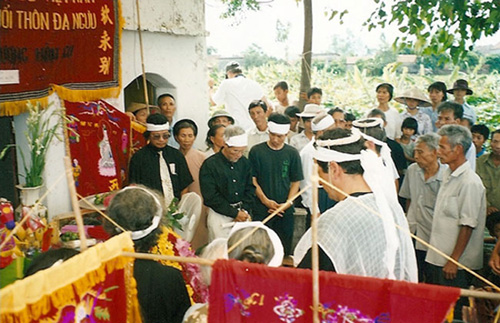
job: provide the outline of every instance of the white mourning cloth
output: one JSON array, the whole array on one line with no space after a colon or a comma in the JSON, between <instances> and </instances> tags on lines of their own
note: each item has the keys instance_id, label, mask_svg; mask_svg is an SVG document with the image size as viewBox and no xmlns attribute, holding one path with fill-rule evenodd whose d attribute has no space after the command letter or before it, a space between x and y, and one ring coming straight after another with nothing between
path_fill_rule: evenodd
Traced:
<instances>
[{"instance_id":1,"label":"white mourning cloth","mask_svg":"<svg viewBox=\"0 0 500 323\"><path fill-rule=\"evenodd\" d=\"M339 203L324 213L320 218L318 225L318 234L319 244L332 261L337 272L342 273L404 280L417 282L417 269L415 255L409 234L408 224L403 211L396 198L388 199L385 189L393 179L385 176L384 167L381 159L371 150L364 150L359 154L352 154L340 153L326 148L318 147L315 156L317 160L339 162L353 160L360 160L364 171L363 177L374 194L367 194L373 198L373 204L368 206L369 210L352 202L352 196ZM295 250L294 257L298 264L311 246L311 233L309 229L299 242ZM366 220L367 225L361 225L364 221L358 222L358 218L362 216L366 219L370 216L376 219ZM377 223L377 227L380 233L375 233L373 225ZM357 242L357 235L361 235L363 242ZM356 138L360 135L354 131L352 137ZM404 229L402 231L396 228L395 223ZM365 197L359 197L361 202L365 202ZM341 139L347 141L350 137ZM357 247L353 247L360 243ZM372 250L372 246L376 251Z\"/></svg>"}]
</instances>

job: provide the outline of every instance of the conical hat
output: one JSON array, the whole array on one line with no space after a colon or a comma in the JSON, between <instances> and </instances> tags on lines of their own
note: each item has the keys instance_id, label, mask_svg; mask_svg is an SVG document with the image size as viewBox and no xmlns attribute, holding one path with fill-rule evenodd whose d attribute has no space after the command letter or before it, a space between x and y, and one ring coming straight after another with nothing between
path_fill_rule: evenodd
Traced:
<instances>
[{"instance_id":1,"label":"conical hat","mask_svg":"<svg viewBox=\"0 0 500 323\"><path fill-rule=\"evenodd\" d=\"M405 99L414 99L419 101L419 102L418 106L423 107L428 107L432 105L427 97L422 91L415 87L405 90L402 95L395 98L395 101L406 105Z\"/></svg>"}]
</instances>

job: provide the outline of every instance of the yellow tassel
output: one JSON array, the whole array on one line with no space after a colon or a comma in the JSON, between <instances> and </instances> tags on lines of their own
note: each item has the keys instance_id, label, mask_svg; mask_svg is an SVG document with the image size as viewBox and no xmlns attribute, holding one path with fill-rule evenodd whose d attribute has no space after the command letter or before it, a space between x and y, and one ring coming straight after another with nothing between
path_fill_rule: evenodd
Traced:
<instances>
[{"instance_id":1,"label":"yellow tassel","mask_svg":"<svg viewBox=\"0 0 500 323\"><path fill-rule=\"evenodd\" d=\"M44 97L42 98L38 98L26 100L16 101L12 101L8 102L0 103L0 116L15 116L27 112L27 104L30 100L35 106L38 101L44 107L48 106L48 97Z\"/></svg>"}]
</instances>

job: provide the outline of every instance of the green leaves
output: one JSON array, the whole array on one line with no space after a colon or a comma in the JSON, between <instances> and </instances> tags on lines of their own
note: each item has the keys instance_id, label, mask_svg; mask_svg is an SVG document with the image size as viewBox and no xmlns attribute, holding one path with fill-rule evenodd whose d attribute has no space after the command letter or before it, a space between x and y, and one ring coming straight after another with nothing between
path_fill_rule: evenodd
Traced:
<instances>
[{"instance_id":1,"label":"green leaves","mask_svg":"<svg viewBox=\"0 0 500 323\"><path fill-rule=\"evenodd\" d=\"M404 35L395 41L395 48L400 48L403 43L415 48L418 54L432 54L439 55L445 53L449 54L449 58L456 64L468 54L473 48L474 43L482 37L492 35L500 29L500 1L432 0L396 0L389 11L384 10L384 2L373 0L379 6L366 21L364 25L370 30L379 26L383 28L388 24L396 24L400 32Z\"/></svg>"}]
</instances>

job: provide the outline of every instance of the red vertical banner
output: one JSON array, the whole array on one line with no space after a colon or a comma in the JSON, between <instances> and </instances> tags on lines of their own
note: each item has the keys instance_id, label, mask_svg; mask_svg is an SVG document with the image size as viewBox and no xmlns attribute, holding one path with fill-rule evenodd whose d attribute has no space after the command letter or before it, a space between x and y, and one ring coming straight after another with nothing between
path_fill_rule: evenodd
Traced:
<instances>
[{"instance_id":1,"label":"red vertical banner","mask_svg":"<svg viewBox=\"0 0 500 323\"><path fill-rule=\"evenodd\" d=\"M119 89L120 19L119 0L81 0L77 1L57 0L0 0L0 115L13 115L24 111L14 110L15 102L24 102L31 99L40 99L48 96L54 88L62 98L74 101L79 101L109 97L118 94Z\"/></svg>"},{"instance_id":2,"label":"red vertical banner","mask_svg":"<svg viewBox=\"0 0 500 323\"><path fill-rule=\"evenodd\" d=\"M128 171L128 163L130 155L130 146L131 124L130 118L103 100L92 102L71 102L65 101L66 114L75 120L68 124L68 135L71 159L76 188L78 193L83 196L115 190L122 188L127 179Z\"/></svg>"}]
</instances>

